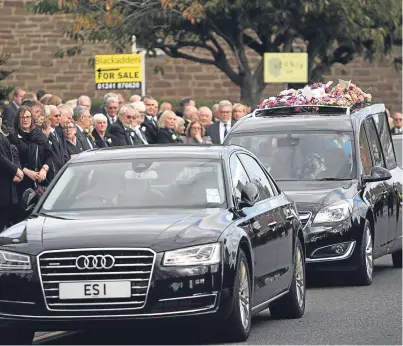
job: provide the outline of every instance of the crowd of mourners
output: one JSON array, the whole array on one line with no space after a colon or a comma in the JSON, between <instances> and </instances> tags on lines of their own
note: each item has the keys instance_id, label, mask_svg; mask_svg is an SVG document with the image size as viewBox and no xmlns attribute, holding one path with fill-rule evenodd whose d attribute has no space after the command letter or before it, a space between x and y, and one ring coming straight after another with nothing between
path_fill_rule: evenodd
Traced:
<instances>
[{"instance_id":1,"label":"crowd of mourners","mask_svg":"<svg viewBox=\"0 0 403 346\"><path fill-rule=\"evenodd\" d=\"M181 101L177 110L168 102L158 103L156 99L149 95L145 96L133 95L127 101L120 93L107 93L104 97L104 103L100 109L93 109L91 98L84 95L64 103L60 97L40 91L36 93L28 93L19 88L14 91L12 100L0 114L0 232L6 228L25 219L28 215L21 202L24 192L31 188L40 196L54 177L67 162L81 152L96 148L158 144L221 144L233 124L251 111L249 107L239 103L233 104L225 99L211 108L203 106L197 109L195 99L186 98Z\"/></svg>"}]
</instances>

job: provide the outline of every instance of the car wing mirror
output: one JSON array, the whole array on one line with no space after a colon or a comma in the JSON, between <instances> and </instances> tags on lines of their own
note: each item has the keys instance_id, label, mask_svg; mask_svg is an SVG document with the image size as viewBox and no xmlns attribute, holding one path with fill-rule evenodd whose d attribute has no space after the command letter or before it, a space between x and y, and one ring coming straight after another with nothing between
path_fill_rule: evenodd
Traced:
<instances>
[{"instance_id":1,"label":"car wing mirror","mask_svg":"<svg viewBox=\"0 0 403 346\"><path fill-rule=\"evenodd\" d=\"M257 187L254 183L248 183L242 188L241 193L241 199L239 203L239 208L242 209L246 207L251 207L255 205L259 198L259 191Z\"/></svg>"},{"instance_id":2,"label":"car wing mirror","mask_svg":"<svg viewBox=\"0 0 403 346\"><path fill-rule=\"evenodd\" d=\"M37 201L37 196L34 190L29 188L30 189L25 190L22 196L21 202L22 206L25 211L30 211L34 208Z\"/></svg>"},{"instance_id":3,"label":"car wing mirror","mask_svg":"<svg viewBox=\"0 0 403 346\"><path fill-rule=\"evenodd\" d=\"M363 177L363 181L364 183L375 182L385 181L391 179L392 177L390 171L385 168L378 166L376 166L372 168L370 175L364 175Z\"/></svg>"}]
</instances>

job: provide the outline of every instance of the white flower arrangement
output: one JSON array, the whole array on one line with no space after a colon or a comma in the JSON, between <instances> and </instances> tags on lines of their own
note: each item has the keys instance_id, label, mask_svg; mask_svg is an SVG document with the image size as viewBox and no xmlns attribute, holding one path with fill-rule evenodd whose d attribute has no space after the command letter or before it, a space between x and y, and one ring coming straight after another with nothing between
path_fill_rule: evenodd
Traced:
<instances>
[{"instance_id":1,"label":"white flower arrangement","mask_svg":"<svg viewBox=\"0 0 403 346\"><path fill-rule=\"evenodd\" d=\"M111 138L108 138L107 141L108 144L112 144L112 142Z\"/></svg>"},{"instance_id":2,"label":"white flower arrangement","mask_svg":"<svg viewBox=\"0 0 403 346\"><path fill-rule=\"evenodd\" d=\"M142 126L144 127L141 127L141 131L144 132L146 132L147 128L146 130L146 127Z\"/></svg>"},{"instance_id":3,"label":"white flower arrangement","mask_svg":"<svg viewBox=\"0 0 403 346\"><path fill-rule=\"evenodd\" d=\"M174 133L172 136L173 141L174 140L178 139L177 138L177 137Z\"/></svg>"}]
</instances>

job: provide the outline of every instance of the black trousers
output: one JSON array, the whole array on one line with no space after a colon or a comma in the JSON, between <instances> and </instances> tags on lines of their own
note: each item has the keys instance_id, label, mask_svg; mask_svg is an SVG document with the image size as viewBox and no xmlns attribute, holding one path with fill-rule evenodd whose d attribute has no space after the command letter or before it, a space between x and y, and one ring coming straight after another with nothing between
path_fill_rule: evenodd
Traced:
<instances>
[{"instance_id":1,"label":"black trousers","mask_svg":"<svg viewBox=\"0 0 403 346\"><path fill-rule=\"evenodd\" d=\"M0 233L4 231L4 229L9 227L25 219L26 217L26 213L17 205L7 205L9 206L4 206L0 207Z\"/></svg>"}]
</instances>

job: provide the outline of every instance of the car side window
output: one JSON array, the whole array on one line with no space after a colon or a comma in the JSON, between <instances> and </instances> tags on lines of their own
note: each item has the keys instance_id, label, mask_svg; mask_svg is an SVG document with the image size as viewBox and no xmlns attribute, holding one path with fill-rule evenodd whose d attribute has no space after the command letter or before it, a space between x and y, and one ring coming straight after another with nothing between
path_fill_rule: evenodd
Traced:
<instances>
[{"instance_id":1,"label":"car side window","mask_svg":"<svg viewBox=\"0 0 403 346\"><path fill-rule=\"evenodd\" d=\"M258 187L260 196L260 200L264 200L273 197L275 194L272 186L269 180L264 172L261 167L255 159L250 156L246 154L239 154L239 157L244 165L246 169L249 174L251 181Z\"/></svg>"},{"instance_id":2,"label":"car side window","mask_svg":"<svg viewBox=\"0 0 403 346\"><path fill-rule=\"evenodd\" d=\"M249 184L250 180L242 164L239 159L236 155L232 155L230 159L230 170L232 178L232 182L236 197L239 201L241 198L242 189L248 182Z\"/></svg>"},{"instance_id":3,"label":"car side window","mask_svg":"<svg viewBox=\"0 0 403 346\"><path fill-rule=\"evenodd\" d=\"M392 144L392 140L389 127L388 121L385 113L374 114L373 117L378 135L380 139L384 156L386 163L386 168L391 169L396 168L396 160L395 155Z\"/></svg>"},{"instance_id":4,"label":"car side window","mask_svg":"<svg viewBox=\"0 0 403 346\"><path fill-rule=\"evenodd\" d=\"M385 165L378 136L375 125L372 118L367 118L365 121L366 125L368 141L369 141L369 145L373 155L374 162L374 166L378 166L386 168L385 167Z\"/></svg>"},{"instance_id":5,"label":"car side window","mask_svg":"<svg viewBox=\"0 0 403 346\"><path fill-rule=\"evenodd\" d=\"M364 174L366 175L370 175L372 167L373 167L372 162L371 155L365 130L364 126L362 125L360 129L359 145L361 162Z\"/></svg>"}]
</instances>

